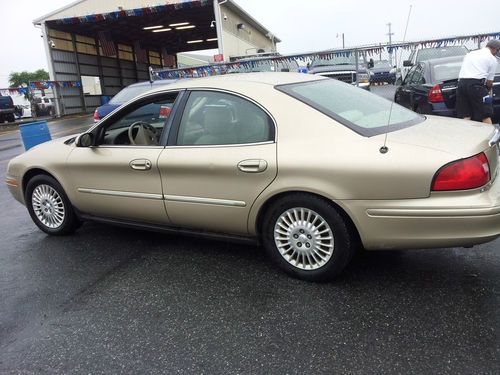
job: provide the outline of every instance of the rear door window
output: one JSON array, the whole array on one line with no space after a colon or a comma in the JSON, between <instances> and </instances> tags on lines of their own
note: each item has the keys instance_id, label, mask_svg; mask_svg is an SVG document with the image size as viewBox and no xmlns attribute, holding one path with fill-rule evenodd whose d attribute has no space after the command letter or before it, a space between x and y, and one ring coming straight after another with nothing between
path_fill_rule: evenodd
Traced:
<instances>
[{"instance_id":1,"label":"rear door window","mask_svg":"<svg viewBox=\"0 0 500 375\"><path fill-rule=\"evenodd\" d=\"M411 126L424 121L426 118L397 104L359 88L331 79L322 79L300 83L275 86L277 90L281 91L307 104L363 136L371 136L388 132Z\"/></svg>"}]
</instances>

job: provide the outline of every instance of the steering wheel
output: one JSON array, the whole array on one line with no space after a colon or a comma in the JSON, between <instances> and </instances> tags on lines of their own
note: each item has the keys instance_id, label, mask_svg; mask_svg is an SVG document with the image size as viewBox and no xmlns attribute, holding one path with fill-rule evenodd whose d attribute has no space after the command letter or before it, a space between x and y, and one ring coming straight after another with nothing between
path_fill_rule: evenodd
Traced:
<instances>
[{"instance_id":1,"label":"steering wheel","mask_svg":"<svg viewBox=\"0 0 500 375\"><path fill-rule=\"evenodd\" d=\"M138 121L131 124L128 129L128 136L130 141L132 145L158 145L159 133L157 129L150 124L146 122L142 121ZM137 131L134 138L133 132L137 127Z\"/></svg>"}]
</instances>

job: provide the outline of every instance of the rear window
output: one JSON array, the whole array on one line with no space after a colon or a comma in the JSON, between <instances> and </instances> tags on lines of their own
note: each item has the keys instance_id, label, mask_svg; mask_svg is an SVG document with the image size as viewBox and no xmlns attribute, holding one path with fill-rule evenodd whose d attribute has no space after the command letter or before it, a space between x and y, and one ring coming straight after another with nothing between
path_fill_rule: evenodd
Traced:
<instances>
[{"instance_id":1,"label":"rear window","mask_svg":"<svg viewBox=\"0 0 500 375\"><path fill-rule=\"evenodd\" d=\"M453 62L437 64L433 66L433 73L434 81L440 81L438 82L454 79L458 79L460 70L462 65L462 60L457 62Z\"/></svg>"},{"instance_id":2,"label":"rear window","mask_svg":"<svg viewBox=\"0 0 500 375\"><path fill-rule=\"evenodd\" d=\"M416 61L419 62L431 59L448 57L465 55L469 52L465 47L461 46L450 46L452 47L434 48L422 49L417 52L417 57Z\"/></svg>"},{"instance_id":3,"label":"rear window","mask_svg":"<svg viewBox=\"0 0 500 375\"><path fill-rule=\"evenodd\" d=\"M307 82L275 86L277 89L305 103L360 134L364 136L372 136L401 129L422 122L426 118L397 104L359 88L333 79L324 79Z\"/></svg>"}]
</instances>

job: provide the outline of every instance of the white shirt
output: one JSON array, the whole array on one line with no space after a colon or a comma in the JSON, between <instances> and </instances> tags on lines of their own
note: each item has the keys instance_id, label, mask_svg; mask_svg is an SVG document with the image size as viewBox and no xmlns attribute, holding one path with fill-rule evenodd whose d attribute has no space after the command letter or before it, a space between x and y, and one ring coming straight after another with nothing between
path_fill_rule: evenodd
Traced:
<instances>
[{"instance_id":1,"label":"white shirt","mask_svg":"<svg viewBox=\"0 0 500 375\"><path fill-rule=\"evenodd\" d=\"M459 78L470 79L482 79L493 80L497 64L497 59L492 54L489 48L486 47L481 49L470 52L466 55L463 61L459 75Z\"/></svg>"}]
</instances>

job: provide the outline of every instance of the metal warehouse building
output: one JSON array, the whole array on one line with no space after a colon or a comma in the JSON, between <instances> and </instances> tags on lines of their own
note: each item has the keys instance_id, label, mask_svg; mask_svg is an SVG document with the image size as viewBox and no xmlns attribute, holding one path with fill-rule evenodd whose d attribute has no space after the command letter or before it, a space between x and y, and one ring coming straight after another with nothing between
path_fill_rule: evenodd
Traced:
<instances>
[{"instance_id":1,"label":"metal warehouse building","mask_svg":"<svg viewBox=\"0 0 500 375\"><path fill-rule=\"evenodd\" d=\"M57 114L68 114L92 111L101 104L103 97L112 96L129 84L150 79L149 68L176 68L178 53L208 49L219 49L214 57L215 61L228 61L235 56L253 55L259 52L274 52L279 39L246 12L232 0L173 0L167 1L127 0L81 0L32 21L41 30L49 67L50 80L60 82L75 82L79 84L55 85Z\"/></svg>"}]
</instances>

